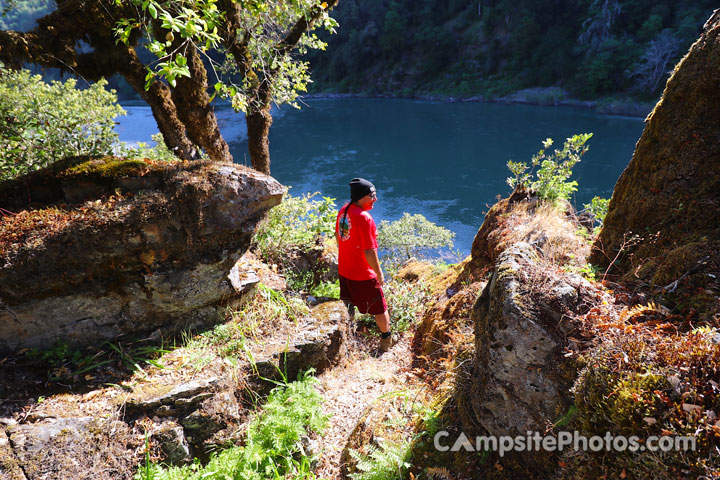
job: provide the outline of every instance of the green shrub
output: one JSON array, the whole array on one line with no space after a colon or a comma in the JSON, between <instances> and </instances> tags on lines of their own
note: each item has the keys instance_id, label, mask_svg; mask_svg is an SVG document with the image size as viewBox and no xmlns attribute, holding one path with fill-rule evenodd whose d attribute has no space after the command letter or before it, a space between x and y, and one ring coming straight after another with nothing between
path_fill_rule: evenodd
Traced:
<instances>
[{"instance_id":1,"label":"green shrub","mask_svg":"<svg viewBox=\"0 0 720 480\"><path fill-rule=\"evenodd\" d=\"M452 248L455 234L446 228L437 225L429 221L423 216L419 214L411 215L405 211L402 218L393 222L381 221L378 231L378 247L386 252L382 258L383 266L395 267L404 261L412 257L421 257L427 254L429 250L446 247Z\"/></svg>"},{"instance_id":2,"label":"green shrub","mask_svg":"<svg viewBox=\"0 0 720 480\"><path fill-rule=\"evenodd\" d=\"M118 155L131 159L144 158L149 158L155 160L171 162L179 160L177 156L168 148L161 133L155 133L151 138L156 144L155 146L151 146L143 142L139 142L136 146L130 147L123 144L119 147Z\"/></svg>"},{"instance_id":3,"label":"green shrub","mask_svg":"<svg viewBox=\"0 0 720 480\"><path fill-rule=\"evenodd\" d=\"M339 299L340 291L339 281L332 282L324 282L312 288L310 292L312 296L319 297L323 297Z\"/></svg>"},{"instance_id":4,"label":"green shrub","mask_svg":"<svg viewBox=\"0 0 720 480\"><path fill-rule=\"evenodd\" d=\"M420 280L412 283L400 280L391 279L385 283L383 289L387 304L391 320L391 327L393 332L401 333L407 331L416 321L420 313L423 312L427 303L431 299L430 288L425 283ZM367 314L360 317L359 321L363 322L371 326L375 325L375 319L373 315ZM377 334L377 330L370 330Z\"/></svg>"},{"instance_id":5,"label":"green shrub","mask_svg":"<svg viewBox=\"0 0 720 480\"><path fill-rule=\"evenodd\" d=\"M348 475L353 480L401 480L405 478L405 474L411 466L409 462L412 455L412 443L409 439L397 443L391 442L381 443L379 447L374 448L366 455L354 449L349 450L350 455L357 461L357 468L359 472Z\"/></svg>"},{"instance_id":6,"label":"green shrub","mask_svg":"<svg viewBox=\"0 0 720 480\"><path fill-rule=\"evenodd\" d=\"M384 292L390 313L393 331L400 332L407 331L416 321L420 313L424 311L426 303L430 300L430 289L425 283L420 280L413 283L403 281L391 280L385 284Z\"/></svg>"},{"instance_id":7,"label":"green shrub","mask_svg":"<svg viewBox=\"0 0 720 480\"><path fill-rule=\"evenodd\" d=\"M307 251L316 245L318 240L325 236L333 236L336 215L334 199L322 196L322 200L312 200L319 192L296 197L287 194L281 204L271 209L266 218L259 226L253 238L253 242L260 254L266 261L283 265L283 261L291 250Z\"/></svg>"},{"instance_id":8,"label":"green shrub","mask_svg":"<svg viewBox=\"0 0 720 480\"><path fill-rule=\"evenodd\" d=\"M584 263L579 265L570 263L561 267L563 271L571 273L577 273L589 280L595 281L599 270L598 266L588 263Z\"/></svg>"},{"instance_id":9,"label":"green shrub","mask_svg":"<svg viewBox=\"0 0 720 480\"><path fill-rule=\"evenodd\" d=\"M610 200L596 196L591 200L591 203L584 205L586 211L590 212L594 217L595 221L597 224L592 232L597 235L602 227L605 218L608 212L609 201Z\"/></svg>"},{"instance_id":10,"label":"green shrub","mask_svg":"<svg viewBox=\"0 0 720 480\"><path fill-rule=\"evenodd\" d=\"M514 176L507 179L507 183L514 188L520 186L528 187L537 193L539 198L552 203L569 200L571 194L577 190L577 181L569 181L574 166L580 161L581 157L589 148L584 144L591 138L592 133L573 135L566 140L561 150L555 149L551 154L545 151L554 143L550 137L543 142L543 148L537 154L532 157L530 166L524 162L518 162L508 161L507 166Z\"/></svg>"},{"instance_id":11,"label":"green shrub","mask_svg":"<svg viewBox=\"0 0 720 480\"><path fill-rule=\"evenodd\" d=\"M328 417L322 413L322 398L315 388L317 381L310 373L302 376L295 382L277 387L271 392L263 409L249 424L246 439L243 446L229 448L213 456L205 467L199 464L177 467L167 467L149 463L139 468L134 480L224 480L231 479L246 480L289 479L297 480L316 478L310 469L311 459L304 455L301 442L302 437L313 432L319 433L326 427Z\"/></svg>"},{"instance_id":12,"label":"green shrub","mask_svg":"<svg viewBox=\"0 0 720 480\"><path fill-rule=\"evenodd\" d=\"M0 63L0 180L13 178L47 166L68 156L81 155L109 155L120 141L114 129L114 118L126 112L117 104L115 92L105 90L106 81L102 80L83 90L77 89L75 79L58 82L45 83L39 75L32 75L26 70L10 71L3 68Z\"/></svg>"},{"instance_id":13,"label":"green shrub","mask_svg":"<svg viewBox=\"0 0 720 480\"><path fill-rule=\"evenodd\" d=\"M285 265L284 267L287 284L288 289L297 292L308 292L313 288L314 280L314 274L313 270L301 271L292 268L292 265Z\"/></svg>"}]
</instances>

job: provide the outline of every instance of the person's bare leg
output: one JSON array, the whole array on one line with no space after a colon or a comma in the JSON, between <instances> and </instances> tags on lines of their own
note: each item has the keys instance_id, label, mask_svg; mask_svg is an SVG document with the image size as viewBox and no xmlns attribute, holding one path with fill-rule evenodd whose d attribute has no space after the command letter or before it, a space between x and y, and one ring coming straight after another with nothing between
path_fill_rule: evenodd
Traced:
<instances>
[{"instance_id":1,"label":"person's bare leg","mask_svg":"<svg viewBox=\"0 0 720 480\"><path fill-rule=\"evenodd\" d=\"M381 333L389 332L390 328L390 318L387 310L381 314L375 315L376 323Z\"/></svg>"}]
</instances>

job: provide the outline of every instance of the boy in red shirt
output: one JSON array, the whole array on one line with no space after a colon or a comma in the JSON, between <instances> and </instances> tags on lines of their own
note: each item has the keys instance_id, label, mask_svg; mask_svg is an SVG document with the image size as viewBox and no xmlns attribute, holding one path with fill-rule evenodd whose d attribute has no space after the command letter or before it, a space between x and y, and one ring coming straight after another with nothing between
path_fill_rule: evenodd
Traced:
<instances>
[{"instance_id":1,"label":"boy in red shirt","mask_svg":"<svg viewBox=\"0 0 720 480\"><path fill-rule=\"evenodd\" d=\"M338 263L340 282L340 299L346 303L352 316L355 305L360 312L373 314L381 334L380 350L386 351L392 346L393 341L390 329L390 320L382 288L384 280L377 253L377 230L373 219L368 212L373 206L377 198L375 188L371 182L361 178L354 178L350 183L351 201L340 209L337 216L335 233L339 248Z\"/></svg>"}]
</instances>

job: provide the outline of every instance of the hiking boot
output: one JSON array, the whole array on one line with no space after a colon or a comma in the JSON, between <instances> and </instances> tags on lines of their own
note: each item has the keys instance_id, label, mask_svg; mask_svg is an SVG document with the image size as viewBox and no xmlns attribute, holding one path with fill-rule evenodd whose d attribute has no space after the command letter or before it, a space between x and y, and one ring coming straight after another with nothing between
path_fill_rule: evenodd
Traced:
<instances>
[{"instance_id":1,"label":"hiking boot","mask_svg":"<svg viewBox=\"0 0 720 480\"><path fill-rule=\"evenodd\" d=\"M380 346L379 348L381 352L387 352L393 345L397 343L398 340L396 335L395 334L391 334L391 335L385 338L381 338L380 341Z\"/></svg>"}]
</instances>

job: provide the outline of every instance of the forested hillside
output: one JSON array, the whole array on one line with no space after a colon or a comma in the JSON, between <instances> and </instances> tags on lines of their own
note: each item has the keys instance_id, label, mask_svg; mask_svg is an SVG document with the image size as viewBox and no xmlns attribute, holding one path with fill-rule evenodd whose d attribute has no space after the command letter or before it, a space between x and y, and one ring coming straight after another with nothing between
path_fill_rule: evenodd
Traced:
<instances>
[{"instance_id":1,"label":"forested hillside","mask_svg":"<svg viewBox=\"0 0 720 480\"><path fill-rule=\"evenodd\" d=\"M469 96L476 95L495 96L530 87L559 86L580 99L614 95L654 98L663 87L668 73L696 38L717 3L710 0L675 1L667 0L494 0L342 0L332 14L341 23L336 35L329 36L327 52L313 54L312 60L315 89L340 91L401 94L433 93Z\"/></svg>"},{"instance_id":2,"label":"forested hillside","mask_svg":"<svg viewBox=\"0 0 720 480\"><path fill-rule=\"evenodd\" d=\"M555 86L564 89L573 97L591 99L609 96L627 96L648 100L656 98L664 85L668 73L697 37L704 22L718 5L714 0L550 0L539 2L527 0L341 0L332 13L340 25L335 35L319 34L329 44L326 51L309 53L315 91L349 92L410 96L420 94L497 97L526 88ZM52 0L11 1L0 1L0 7L14 6L0 20L0 29L28 30L34 26L34 20L55 6ZM119 90L120 96L132 95L132 90L112 79L110 84Z\"/></svg>"}]
</instances>

